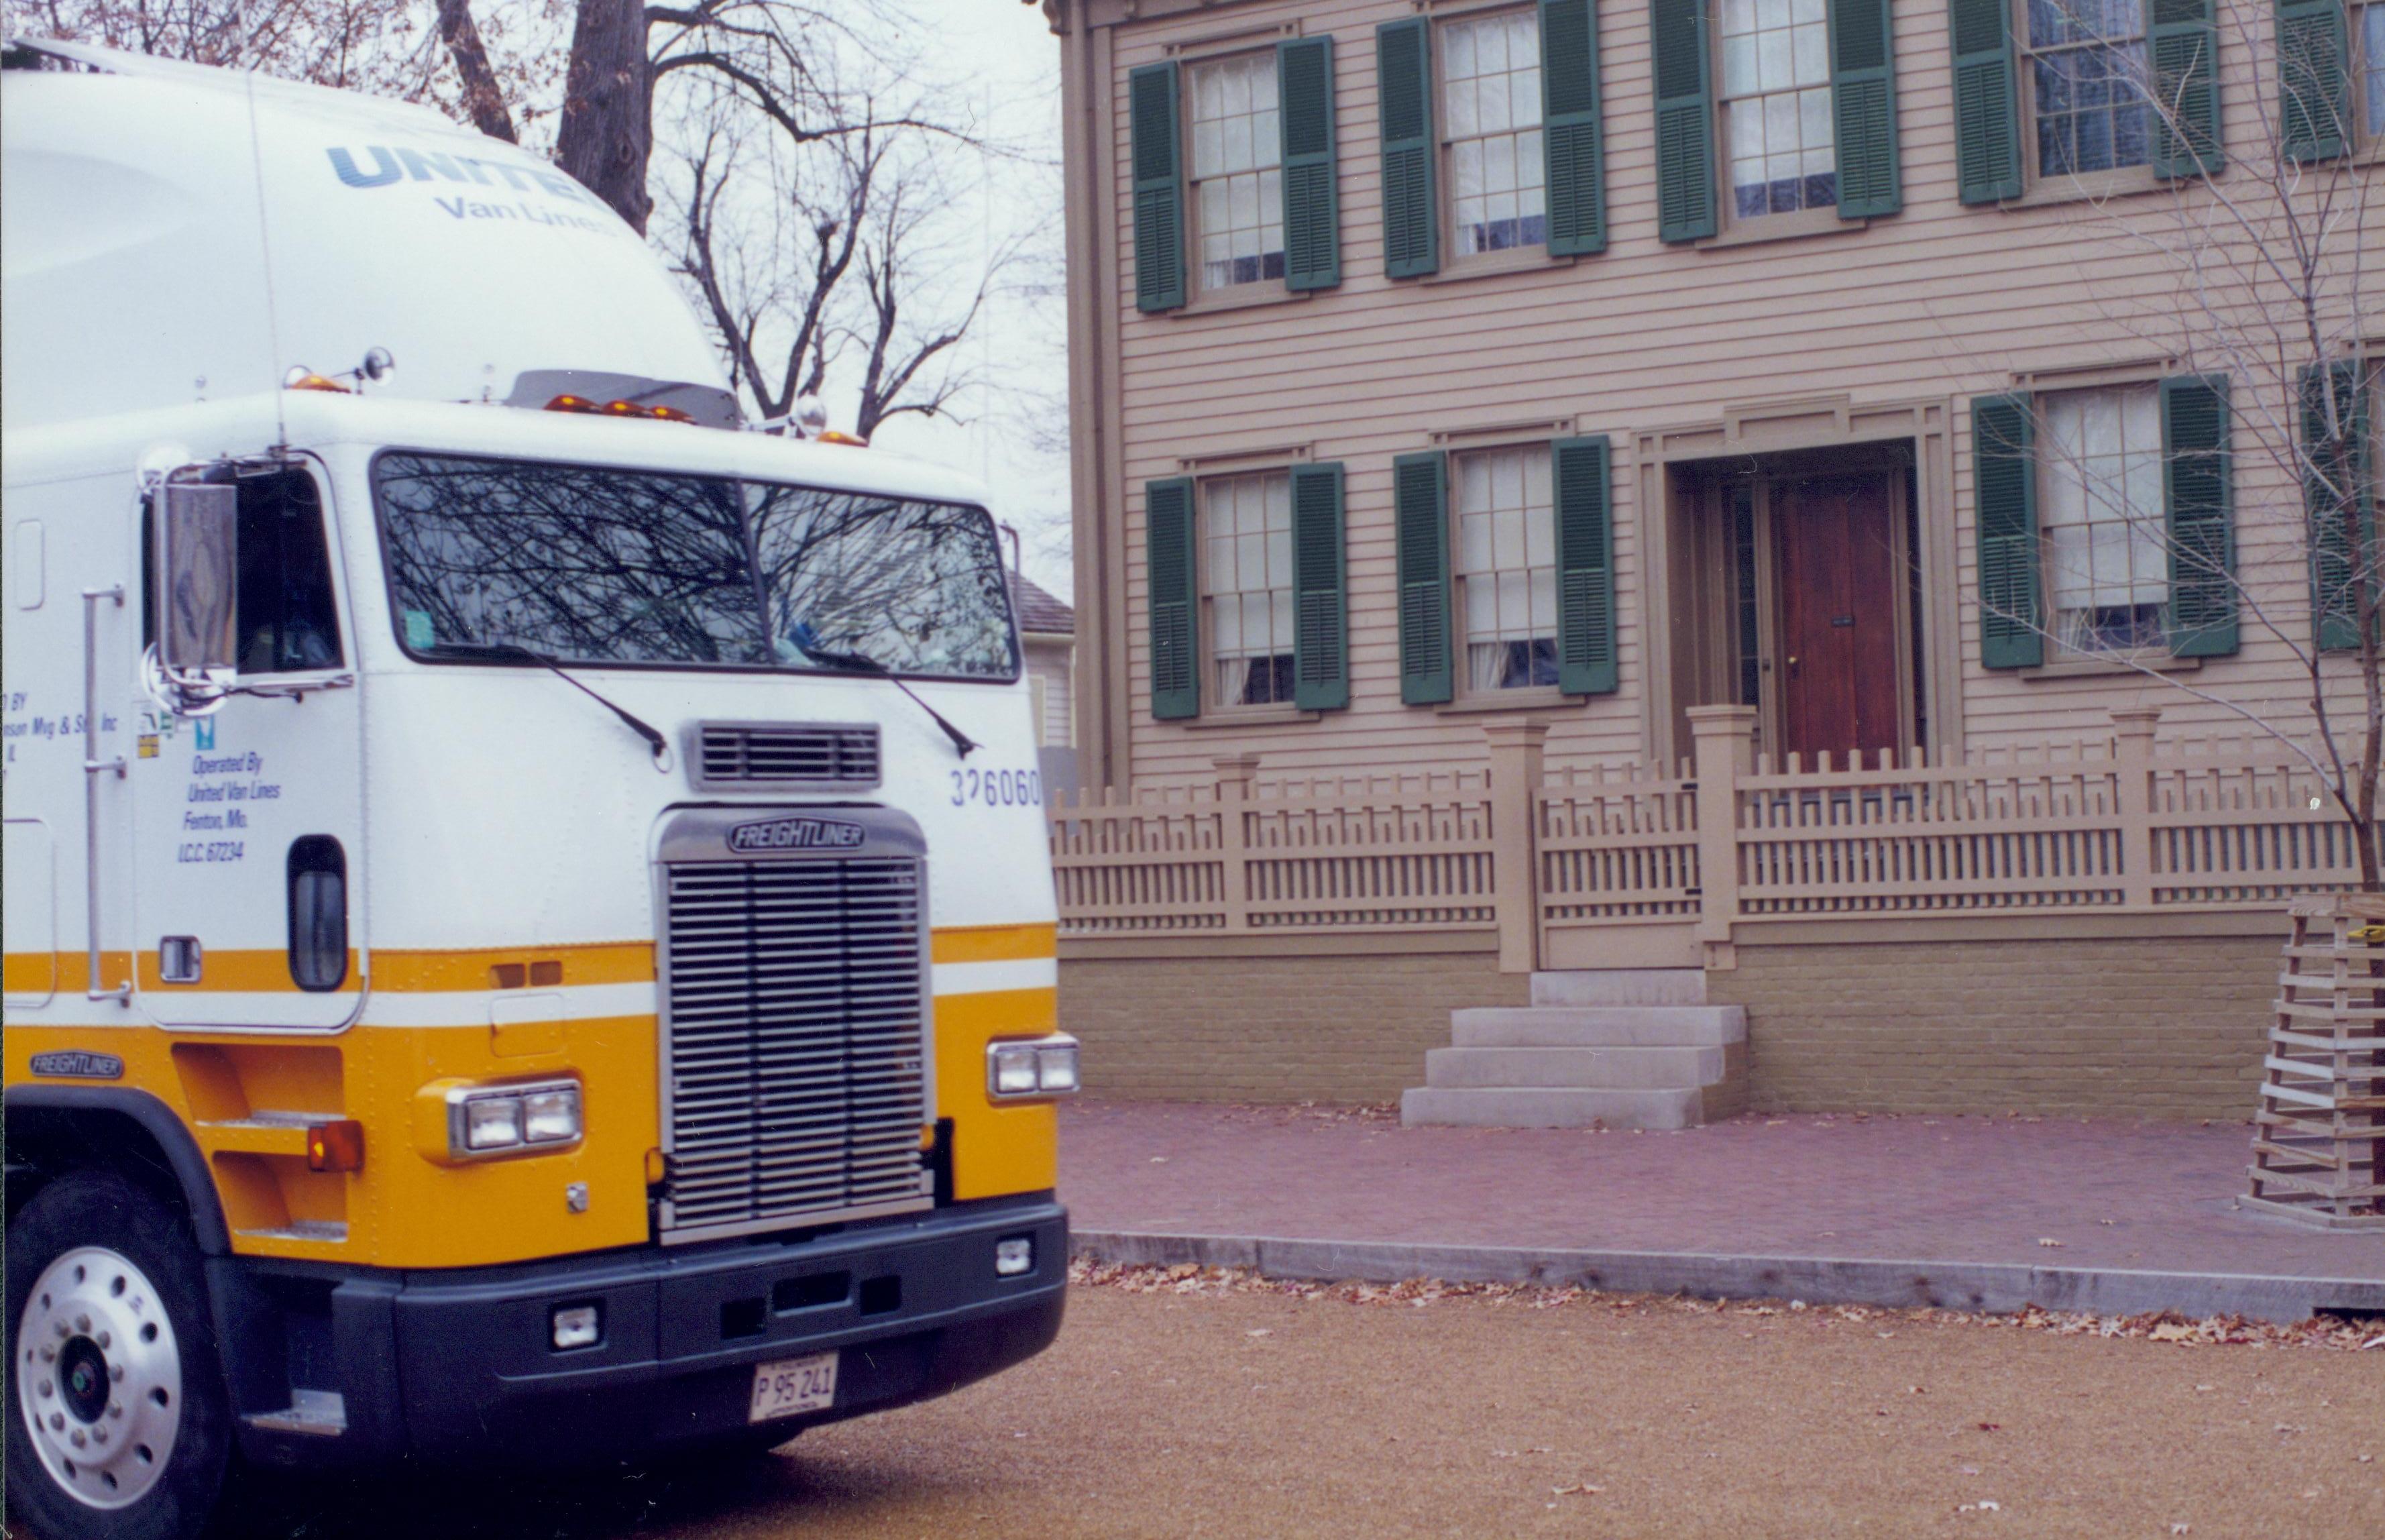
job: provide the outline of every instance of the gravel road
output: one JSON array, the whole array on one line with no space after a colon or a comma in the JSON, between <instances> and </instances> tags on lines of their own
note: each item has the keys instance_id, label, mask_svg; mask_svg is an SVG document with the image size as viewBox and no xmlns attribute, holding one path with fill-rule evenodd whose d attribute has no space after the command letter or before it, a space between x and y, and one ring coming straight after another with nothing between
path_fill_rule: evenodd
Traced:
<instances>
[{"instance_id":1,"label":"gravel road","mask_svg":"<svg viewBox=\"0 0 2385 1540\"><path fill-rule=\"evenodd\" d=\"M2026 1536L2360 1537L2385 1536L2385 1351L2103 1340L1906 1314L1539 1296L1364 1304L1216 1287L1142 1292L1078 1286L1059 1344L1029 1366L937 1403L817 1431L749 1464L561 1484L421 1482L316 1495L261 1532L326 1540L740 1540L936 1536Z\"/></svg>"}]
</instances>

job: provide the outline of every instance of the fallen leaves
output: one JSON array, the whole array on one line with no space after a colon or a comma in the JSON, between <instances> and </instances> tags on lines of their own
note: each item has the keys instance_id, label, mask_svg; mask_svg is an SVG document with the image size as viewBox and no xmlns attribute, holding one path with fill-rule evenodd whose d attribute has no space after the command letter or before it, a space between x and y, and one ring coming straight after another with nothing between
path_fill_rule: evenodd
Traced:
<instances>
[{"instance_id":1,"label":"fallen leaves","mask_svg":"<svg viewBox=\"0 0 2385 1540\"><path fill-rule=\"evenodd\" d=\"M1566 1486L1551 1487L1552 1496L1562 1496L1582 1495L1598 1495L1605 1490L1603 1485L1585 1483Z\"/></svg>"},{"instance_id":2,"label":"fallen leaves","mask_svg":"<svg viewBox=\"0 0 2385 1540\"><path fill-rule=\"evenodd\" d=\"M2063 1247L2066 1243L2059 1239L2048 1237L2040 1237L2036 1243L2040 1247L2057 1248Z\"/></svg>"},{"instance_id":3,"label":"fallen leaves","mask_svg":"<svg viewBox=\"0 0 2385 1540\"><path fill-rule=\"evenodd\" d=\"M1382 1308L1415 1308L1467 1301L1532 1309L1592 1308L1625 1315L1646 1310L1694 1315L1801 1316L1801 1329L1829 1331L1843 1325L1863 1325L1881 1340L1896 1335L1886 1326L1968 1326L2151 1342L2183 1350L2224 1346L2265 1349L2310 1348L2354 1351L2385 1347L2373 1324L2322 1317L2287 1325L2225 1314L2197 1321L2168 1310L2117 1317L2048 1310L2033 1306L2009 1314L1850 1305L1817 1306L1803 1302L1728 1302L1677 1296L1610 1293L1569 1284L1450 1283L1420 1278L1390 1283L1265 1278L1253 1269L1100 1262L1080 1256L1069 1263L1069 1279L1076 1284L1130 1293L1217 1296L1254 1294Z\"/></svg>"}]
</instances>

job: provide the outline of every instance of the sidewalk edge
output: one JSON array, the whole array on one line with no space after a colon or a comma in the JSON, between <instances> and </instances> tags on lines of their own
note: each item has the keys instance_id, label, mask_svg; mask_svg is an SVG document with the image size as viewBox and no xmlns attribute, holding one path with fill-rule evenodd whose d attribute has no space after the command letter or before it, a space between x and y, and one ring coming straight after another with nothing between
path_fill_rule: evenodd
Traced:
<instances>
[{"instance_id":1,"label":"sidewalk edge","mask_svg":"<svg viewBox=\"0 0 2385 1540\"><path fill-rule=\"evenodd\" d=\"M2050 1267L1998 1263L1475 1246L1083 1230L1071 1236L1074 1254L1111 1264L1230 1266L1280 1279L1390 1283L1422 1277L1455 1283L1512 1283L1626 1293L1684 1294L1711 1298L1794 1298L1812 1304L1850 1304L2011 1313L2033 1305L2049 1310L2117 1316L2167 1309L2193 1319L2229 1314L2291 1324L2324 1311L2385 1312L2385 1280Z\"/></svg>"}]
</instances>

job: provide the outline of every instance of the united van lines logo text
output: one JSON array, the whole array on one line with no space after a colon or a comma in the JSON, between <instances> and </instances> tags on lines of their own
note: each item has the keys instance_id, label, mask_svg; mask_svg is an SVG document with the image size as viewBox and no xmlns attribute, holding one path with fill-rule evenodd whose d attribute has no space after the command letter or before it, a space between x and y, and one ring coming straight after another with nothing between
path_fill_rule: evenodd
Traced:
<instances>
[{"instance_id":1,"label":"united van lines logo text","mask_svg":"<svg viewBox=\"0 0 2385 1540\"><path fill-rule=\"evenodd\" d=\"M37 1053L31 1058L31 1071L39 1076L111 1080L122 1078L123 1061L116 1056L80 1050Z\"/></svg>"},{"instance_id":2,"label":"united van lines logo text","mask_svg":"<svg viewBox=\"0 0 2385 1540\"><path fill-rule=\"evenodd\" d=\"M432 195L437 207L454 219L507 220L601 232L607 227L591 214L603 206L577 182L560 173L456 153L425 151L405 146L364 145L357 154L343 146L328 147L326 152L338 181L350 188L375 188L408 182L451 184L458 189L452 196ZM567 212L504 194L531 192L591 209L591 213ZM496 196L473 195L476 189L484 189Z\"/></svg>"},{"instance_id":3,"label":"united van lines logo text","mask_svg":"<svg viewBox=\"0 0 2385 1540\"><path fill-rule=\"evenodd\" d=\"M857 824L802 816L733 826L727 840L730 850L742 853L809 849L841 849L856 847L865 842L866 831Z\"/></svg>"}]
</instances>

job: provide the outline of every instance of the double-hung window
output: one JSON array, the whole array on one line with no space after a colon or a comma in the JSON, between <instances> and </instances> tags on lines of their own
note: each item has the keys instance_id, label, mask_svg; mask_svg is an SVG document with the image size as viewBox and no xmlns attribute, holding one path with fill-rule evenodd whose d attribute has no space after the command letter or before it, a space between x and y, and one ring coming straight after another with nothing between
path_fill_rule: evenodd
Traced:
<instances>
[{"instance_id":1,"label":"double-hung window","mask_svg":"<svg viewBox=\"0 0 2385 1540\"><path fill-rule=\"evenodd\" d=\"M2148 56L2142 0L2016 0L2025 8L2030 120L2036 175L2046 179L2148 166L2152 151L2153 111L2147 100Z\"/></svg>"},{"instance_id":2,"label":"double-hung window","mask_svg":"<svg viewBox=\"0 0 2385 1540\"><path fill-rule=\"evenodd\" d=\"M1285 255L1277 69L1273 53L1242 56L1192 64L1186 70L1190 99L1190 165L1199 289L1208 292L1284 278Z\"/></svg>"},{"instance_id":3,"label":"double-hung window","mask_svg":"<svg viewBox=\"0 0 2385 1540\"><path fill-rule=\"evenodd\" d=\"M1978 206L2021 198L2040 184L2053 195L2109 194L2153 186L2157 180L2216 175L2224 165L2216 0L1949 0L1957 172L1961 201Z\"/></svg>"},{"instance_id":4,"label":"double-hung window","mask_svg":"<svg viewBox=\"0 0 2385 1540\"><path fill-rule=\"evenodd\" d=\"M1454 248L1461 256L1546 245L1548 230L1539 22L1534 12L1522 11L1454 20L1441 26L1443 155L1450 181Z\"/></svg>"},{"instance_id":5,"label":"double-hung window","mask_svg":"<svg viewBox=\"0 0 2385 1540\"><path fill-rule=\"evenodd\" d=\"M2233 655L2240 643L2230 450L2231 409L2228 378L2209 374L2090 390L1979 397L1972 402L1973 504L1980 662L1991 670L2042 664L2049 651L2100 657L2165 649L2182 658Z\"/></svg>"},{"instance_id":6,"label":"double-hung window","mask_svg":"<svg viewBox=\"0 0 2385 1540\"><path fill-rule=\"evenodd\" d=\"M1291 476L1281 471L1214 478L1201 482L1201 582L1214 701L1219 707L1290 705L1295 695Z\"/></svg>"},{"instance_id":7,"label":"double-hung window","mask_svg":"<svg viewBox=\"0 0 2385 1540\"><path fill-rule=\"evenodd\" d=\"M1329 36L1284 39L1270 50L1144 65L1130 71L1128 86L1135 305L1143 314L1178 310L1198 294L1231 303L1332 288L1340 282L1333 40Z\"/></svg>"},{"instance_id":8,"label":"double-hung window","mask_svg":"<svg viewBox=\"0 0 2385 1540\"><path fill-rule=\"evenodd\" d=\"M1460 454L1452 457L1455 529L1455 595L1464 644L1464 688L1475 693L1557 684L1557 606L1551 457L1545 446Z\"/></svg>"},{"instance_id":9,"label":"double-hung window","mask_svg":"<svg viewBox=\"0 0 2385 1540\"><path fill-rule=\"evenodd\" d=\"M1733 217L1741 219L1812 208L1834 208L1839 199L1827 0L1721 0L1723 131Z\"/></svg>"},{"instance_id":10,"label":"double-hung window","mask_svg":"<svg viewBox=\"0 0 2385 1540\"><path fill-rule=\"evenodd\" d=\"M1659 235L1666 242L1692 242L1719 235L1726 221L1773 235L1796 235L1898 213L1901 200L1892 20L1889 0L1650 0Z\"/></svg>"},{"instance_id":11,"label":"double-hung window","mask_svg":"<svg viewBox=\"0 0 2385 1540\"><path fill-rule=\"evenodd\" d=\"M2039 458L2043 535L2054 636L2064 650L2088 654L2156 647L2165 642L2164 613L2169 598L2162 432L2157 386L2053 393L2041 398L2044 428Z\"/></svg>"}]
</instances>

